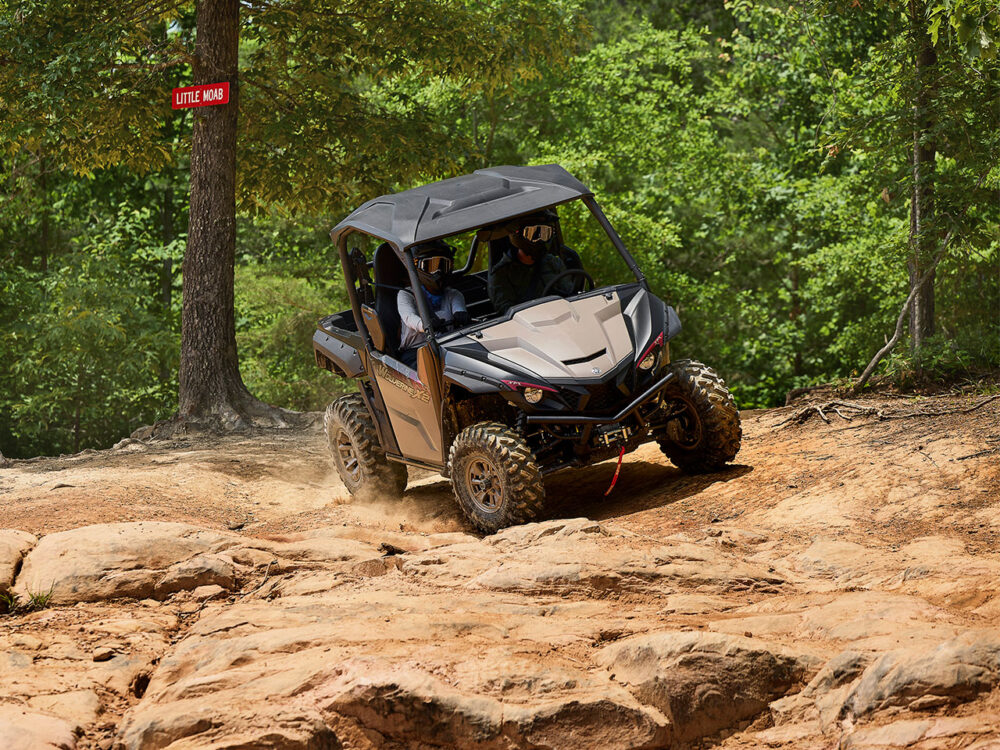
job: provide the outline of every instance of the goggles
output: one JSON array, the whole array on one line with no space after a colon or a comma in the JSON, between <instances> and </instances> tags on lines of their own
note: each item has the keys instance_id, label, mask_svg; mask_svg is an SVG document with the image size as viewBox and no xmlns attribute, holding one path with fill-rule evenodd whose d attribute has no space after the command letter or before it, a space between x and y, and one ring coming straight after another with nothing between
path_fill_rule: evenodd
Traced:
<instances>
[{"instance_id":1,"label":"goggles","mask_svg":"<svg viewBox=\"0 0 1000 750\"><path fill-rule=\"evenodd\" d=\"M554 230L553 226L546 224L539 224L535 225L528 225L521 228L519 232L528 242L546 242L551 239L554 234Z\"/></svg>"},{"instance_id":2,"label":"goggles","mask_svg":"<svg viewBox=\"0 0 1000 750\"><path fill-rule=\"evenodd\" d=\"M418 259L417 264L418 269L427 273L434 273L441 271L447 274L451 272L453 267L453 260L446 256L431 256Z\"/></svg>"}]
</instances>

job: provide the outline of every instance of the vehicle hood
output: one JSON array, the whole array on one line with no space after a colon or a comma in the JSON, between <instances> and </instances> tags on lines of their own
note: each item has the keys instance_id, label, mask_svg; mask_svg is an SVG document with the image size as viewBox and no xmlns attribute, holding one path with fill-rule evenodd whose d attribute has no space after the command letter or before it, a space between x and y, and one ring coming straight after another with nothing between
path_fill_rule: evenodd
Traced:
<instances>
[{"instance_id":1,"label":"vehicle hood","mask_svg":"<svg viewBox=\"0 0 1000 750\"><path fill-rule=\"evenodd\" d=\"M634 353L634 347L624 318L620 298L616 291L573 300L556 299L515 312L511 319L481 329L475 340L489 352L489 359L499 365L510 363L522 370L530 371L547 380L599 378Z\"/></svg>"}]
</instances>

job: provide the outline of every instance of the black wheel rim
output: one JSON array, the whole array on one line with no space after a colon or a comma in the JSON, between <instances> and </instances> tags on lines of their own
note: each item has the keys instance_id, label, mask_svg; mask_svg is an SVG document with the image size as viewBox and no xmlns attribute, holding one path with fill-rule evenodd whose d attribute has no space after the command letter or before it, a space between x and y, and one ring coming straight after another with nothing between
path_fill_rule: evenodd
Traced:
<instances>
[{"instance_id":1,"label":"black wheel rim","mask_svg":"<svg viewBox=\"0 0 1000 750\"><path fill-rule=\"evenodd\" d=\"M694 407L689 403L685 402L685 408L676 414L669 422L666 429L666 435L674 444L683 449L688 450L695 449L701 443L703 436L703 430L701 421Z\"/></svg>"},{"instance_id":2,"label":"black wheel rim","mask_svg":"<svg viewBox=\"0 0 1000 750\"><path fill-rule=\"evenodd\" d=\"M500 473L492 462L484 458L475 458L467 464L465 475L466 483L472 500L476 507L485 513L496 513L502 505L502 497L503 491Z\"/></svg>"},{"instance_id":3,"label":"black wheel rim","mask_svg":"<svg viewBox=\"0 0 1000 750\"><path fill-rule=\"evenodd\" d=\"M350 438L344 430L338 430L334 442L334 448L339 462L347 476L349 476L352 482L359 483L361 479L361 469L356 450L353 443Z\"/></svg>"}]
</instances>

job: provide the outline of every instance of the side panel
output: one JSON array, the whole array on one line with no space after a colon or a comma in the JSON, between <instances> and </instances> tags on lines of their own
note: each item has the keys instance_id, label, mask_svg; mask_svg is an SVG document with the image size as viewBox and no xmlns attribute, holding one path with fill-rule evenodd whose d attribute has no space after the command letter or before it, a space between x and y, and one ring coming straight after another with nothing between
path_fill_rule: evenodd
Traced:
<instances>
[{"instance_id":1,"label":"side panel","mask_svg":"<svg viewBox=\"0 0 1000 750\"><path fill-rule=\"evenodd\" d=\"M317 330L313 337L313 344L317 365L325 369L330 369L334 368L345 376L351 378L358 377L364 373L363 363L357 348L337 338L322 330ZM354 334L357 345L361 345L360 335Z\"/></svg>"},{"instance_id":2,"label":"side panel","mask_svg":"<svg viewBox=\"0 0 1000 750\"><path fill-rule=\"evenodd\" d=\"M402 456L437 465L442 462L442 434L438 403L434 402L430 389L419 380L417 373L390 357L372 354L372 371L387 411Z\"/></svg>"}]
</instances>

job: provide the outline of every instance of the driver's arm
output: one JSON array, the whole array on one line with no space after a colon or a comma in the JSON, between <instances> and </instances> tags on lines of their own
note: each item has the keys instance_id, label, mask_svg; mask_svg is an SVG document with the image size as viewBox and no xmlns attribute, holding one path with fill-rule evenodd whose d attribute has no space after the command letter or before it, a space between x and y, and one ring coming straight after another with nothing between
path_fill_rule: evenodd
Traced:
<instances>
[{"instance_id":1,"label":"driver's arm","mask_svg":"<svg viewBox=\"0 0 1000 750\"><path fill-rule=\"evenodd\" d=\"M424 332L424 325L417 309L415 299L411 293L405 290L400 290L397 295L397 308L402 326L404 330L403 335L404 341L406 337L406 330L412 331L414 337L419 333Z\"/></svg>"},{"instance_id":2,"label":"driver's arm","mask_svg":"<svg viewBox=\"0 0 1000 750\"><path fill-rule=\"evenodd\" d=\"M506 264L496 266L488 281L488 293L490 300L498 314L503 314L513 305L518 302L512 285L509 278L509 269Z\"/></svg>"},{"instance_id":3,"label":"driver's arm","mask_svg":"<svg viewBox=\"0 0 1000 750\"><path fill-rule=\"evenodd\" d=\"M543 276L546 283L567 271L567 267L564 261L557 255L553 253L547 253L542 260L545 264ZM567 276L557 282L550 292L565 297L570 295L574 292L575 286L575 278L572 276Z\"/></svg>"}]
</instances>

